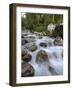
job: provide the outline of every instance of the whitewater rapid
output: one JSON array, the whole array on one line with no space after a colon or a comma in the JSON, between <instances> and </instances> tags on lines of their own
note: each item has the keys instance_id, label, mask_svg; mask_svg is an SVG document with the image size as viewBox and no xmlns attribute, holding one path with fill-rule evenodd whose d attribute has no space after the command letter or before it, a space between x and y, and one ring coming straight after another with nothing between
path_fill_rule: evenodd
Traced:
<instances>
[{"instance_id":1,"label":"whitewater rapid","mask_svg":"<svg viewBox=\"0 0 72 90\"><path fill-rule=\"evenodd\" d=\"M42 76L57 75L62 75L63 73L63 57L62 56L63 46L56 46L53 44L54 38L46 37L48 36L42 36L44 37L40 39L37 37L35 37L35 43L37 46L37 50L33 52L28 51L31 55L32 56L32 60L29 62L33 67L35 71L35 76ZM42 50L43 50L47 53L48 57L48 62L38 63L36 63L36 56L38 52L38 51ZM49 42L50 44L51 42L51 46L49 45L50 46L45 47L41 47L39 44L41 43L39 42L43 42L47 43L47 46ZM51 66L54 68L49 70L50 69L48 69L50 65Z\"/></svg>"}]
</instances>

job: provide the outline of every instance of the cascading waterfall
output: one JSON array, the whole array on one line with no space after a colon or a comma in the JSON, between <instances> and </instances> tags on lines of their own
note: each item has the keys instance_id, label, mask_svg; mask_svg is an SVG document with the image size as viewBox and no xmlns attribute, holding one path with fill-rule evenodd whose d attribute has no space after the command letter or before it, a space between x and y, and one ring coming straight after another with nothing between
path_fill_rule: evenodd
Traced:
<instances>
[{"instance_id":1,"label":"cascading waterfall","mask_svg":"<svg viewBox=\"0 0 72 90\"><path fill-rule=\"evenodd\" d=\"M62 52L63 46L54 46L53 43L53 39L52 39L48 37L44 37L41 39L37 39L39 38L34 39L37 40L35 42L38 48L37 50L31 53L30 51L31 56L32 54L32 59L29 63L34 67L35 71L35 76L42 76L46 75L44 76L53 75L62 75L63 73L63 62L61 54ZM36 56L38 52L38 51L42 50L46 51L46 52L48 56L48 62L38 63L36 63ZM48 40L48 44L49 42L53 45L51 46L47 46L46 48L42 47L39 46L40 42L45 42L46 44ZM48 68L50 65L54 68L50 70Z\"/></svg>"},{"instance_id":2,"label":"cascading waterfall","mask_svg":"<svg viewBox=\"0 0 72 90\"><path fill-rule=\"evenodd\" d=\"M28 63L32 65L35 71L34 77L35 76L42 76L57 75L62 75L63 73L63 57L62 56L63 46L56 46L53 44L54 40L55 39L50 37L44 36L40 39L35 35L35 43L37 46L37 50L33 52L29 51L27 52L31 54L32 58L30 62ZM48 60L44 62L40 63L38 63L36 62L36 58L37 54L40 50L44 50L47 54L48 56ZM43 42L47 43L47 47L42 47L41 48L40 43Z\"/></svg>"}]
</instances>

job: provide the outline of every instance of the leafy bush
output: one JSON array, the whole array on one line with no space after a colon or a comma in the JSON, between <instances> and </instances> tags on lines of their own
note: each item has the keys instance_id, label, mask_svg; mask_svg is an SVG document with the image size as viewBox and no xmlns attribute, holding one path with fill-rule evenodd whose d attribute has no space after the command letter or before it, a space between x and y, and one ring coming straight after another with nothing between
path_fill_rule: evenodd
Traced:
<instances>
[{"instance_id":1,"label":"leafy bush","mask_svg":"<svg viewBox=\"0 0 72 90\"><path fill-rule=\"evenodd\" d=\"M23 15L21 19L21 24L22 30L26 29L24 30L30 30L32 32L36 31L39 32L46 32L48 36L49 34L49 32L47 32L47 28L50 23L59 24L62 22L63 22L63 15L60 15L56 14L58 15L52 14L39 14L29 13L24 14L27 16L23 17ZM56 30L59 29L57 25L55 32L54 30L53 35L57 35L58 34L62 36L62 30L61 32L62 28L60 27L61 30Z\"/></svg>"},{"instance_id":2,"label":"leafy bush","mask_svg":"<svg viewBox=\"0 0 72 90\"><path fill-rule=\"evenodd\" d=\"M43 32L47 30L46 27L47 26L40 25L35 27L35 31L39 32Z\"/></svg>"}]
</instances>

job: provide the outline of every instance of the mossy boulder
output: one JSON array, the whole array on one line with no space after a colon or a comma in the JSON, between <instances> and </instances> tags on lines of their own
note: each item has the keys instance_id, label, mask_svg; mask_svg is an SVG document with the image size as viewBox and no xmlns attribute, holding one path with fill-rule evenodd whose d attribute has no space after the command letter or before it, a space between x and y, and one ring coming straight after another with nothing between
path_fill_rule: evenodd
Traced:
<instances>
[{"instance_id":1,"label":"mossy boulder","mask_svg":"<svg viewBox=\"0 0 72 90\"><path fill-rule=\"evenodd\" d=\"M42 63L43 62L48 61L48 57L47 53L43 50L41 50L37 53L36 60L37 64L38 62Z\"/></svg>"},{"instance_id":2,"label":"mossy boulder","mask_svg":"<svg viewBox=\"0 0 72 90\"><path fill-rule=\"evenodd\" d=\"M27 62L23 62L21 66L21 76L24 77L29 77L34 76L35 71L32 65L28 64Z\"/></svg>"},{"instance_id":3,"label":"mossy boulder","mask_svg":"<svg viewBox=\"0 0 72 90\"><path fill-rule=\"evenodd\" d=\"M36 44L31 42L31 43L26 44L25 48L26 47L29 51L33 51L32 52L37 50L37 48Z\"/></svg>"},{"instance_id":4,"label":"mossy boulder","mask_svg":"<svg viewBox=\"0 0 72 90\"><path fill-rule=\"evenodd\" d=\"M22 56L22 61L28 62L31 61L32 56L29 54L25 54L27 55Z\"/></svg>"}]
</instances>

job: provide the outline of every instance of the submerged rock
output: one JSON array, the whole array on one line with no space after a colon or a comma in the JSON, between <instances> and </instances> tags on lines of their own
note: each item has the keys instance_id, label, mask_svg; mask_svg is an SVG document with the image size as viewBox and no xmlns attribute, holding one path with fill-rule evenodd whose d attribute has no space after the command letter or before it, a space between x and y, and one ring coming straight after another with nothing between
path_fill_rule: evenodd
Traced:
<instances>
[{"instance_id":1,"label":"submerged rock","mask_svg":"<svg viewBox=\"0 0 72 90\"><path fill-rule=\"evenodd\" d=\"M62 46L63 45L63 41L61 37L57 36L54 41L54 45Z\"/></svg>"},{"instance_id":2,"label":"submerged rock","mask_svg":"<svg viewBox=\"0 0 72 90\"><path fill-rule=\"evenodd\" d=\"M54 52L52 53L55 58L56 60L57 58L57 54Z\"/></svg>"},{"instance_id":3,"label":"submerged rock","mask_svg":"<svg viewBox=\"0 0 72 90\"><path fill-rule=\"evenodd\" d=\"M22 69L21 74L22 77L27 77L34 76L35 71L33 67L29 64L25 62L23 62L21 66L21 71Z\"/></svg>"},{"instance_id":4,"label":"submerged rock","mask_svg":"<svg viewBox=\"0 0 72 90\"><path fill-rule=\"evenodd\" d=\"M37 38L41 39L44 37L40 36Z\"/></svg>"},{"instance_id":5,"label":"submerged rock","mask_svg":"<svg viewBox=\"0 0 72 90\"><path fill-rule=\"evenodd\" d=\"M47 43L42 42L41 41L40 46L45 47L47 47Z\"/></svg>"},{"instance_id":6,"label":"submerged rock","mask_svg":"<svg viewBox=\"0 0 72 90\"><path fill-rule=\"evenodd\" d=\"M48 41L48 45L49 47L53 45L53 42L52 41Z\"/></svg>"},{"instance_id":7,"label":"submerged rock","mask_svg":"<svg viewBox=\"0 0 72 90\"><path fill-rule=\"evenodd\" d=\"M61 53L62 59L63 57L63 50Z\"/></svg>"},{"instance_id":8,"label":"submerged rock","mask_svg":"<svg viewBox=\"0 0 72 90\"><path fill-rule=\"evenodd\" d=\"M58 74L52 66L48 66L50 67L48 68L51 74L54 75L58 75Z\"/></svg>"},{"instance_id":9,"label":"submerged rock","mask_svg":"<svg viewBox=\"0 0 72 90\"><path fill-rule=\"evenodd\" d=\"M44 50L40 50L37 54L36 58L36 62L43 62L48 61L48 55L47 54Z\"/></svg>"}]
</instances>

